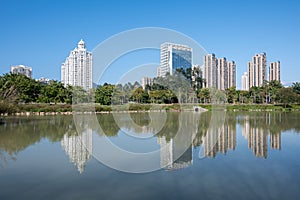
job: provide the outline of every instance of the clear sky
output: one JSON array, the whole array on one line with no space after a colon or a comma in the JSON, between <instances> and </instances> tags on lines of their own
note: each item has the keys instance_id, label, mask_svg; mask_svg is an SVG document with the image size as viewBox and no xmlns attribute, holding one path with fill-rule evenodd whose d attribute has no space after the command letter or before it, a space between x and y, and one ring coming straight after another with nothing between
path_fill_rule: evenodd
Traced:
<instances>
[{"instance_id":1,"label":"clear sky","mask_svg":"<svg viewBox=\"0 0 300 200\"><path fill-rule=\"evenodd\" d=\"M85 40L88 50L93 50L98 44L114 34L130 29L144 27L160 27L172 29L184 33L199 42L209 53L215 53L217 57L225 57L229 60L235 60L237 64L237 84L240 88L240 77L247 68L247 63L255 53L266 52L268 62L281 60L281 76L284 83L300 81L300 66L299 62L300 54L299 48L300 44L300 1L295 0L291 1L274 0L270 1L254 0L249 1L235 0L204 1L198 0L193 1L159 0L134 0L119 1L73 0L1 0L0 61L0 74L8 73L11 65L23 64L33 68L33 74L34 78L44 77L52 79L60 80L60 73L61 65L70 51L74 49L81 38ZM159 62L159 54L153 54L145 61ZM120 68L125 66L120 64Z\"/></svg>"}]
</instances>

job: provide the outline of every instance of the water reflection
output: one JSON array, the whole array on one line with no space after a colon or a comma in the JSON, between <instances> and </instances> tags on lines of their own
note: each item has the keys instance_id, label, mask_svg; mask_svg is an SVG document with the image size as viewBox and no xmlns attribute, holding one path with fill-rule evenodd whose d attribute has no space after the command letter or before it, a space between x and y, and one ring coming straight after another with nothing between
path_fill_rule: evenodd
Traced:
<instances>
[{"instance_id":1,"label":"water reflection","mask_svg":"<svg viewBox=\"0 0 300 200\"><path fill-rule=\"evenodd\" d=\"M111 114L97 115L98 122L88 122L83 115L79 133L77 132L73 122L72 116L32 117L6 118L5 124L0 126L0 165L4 167L7 160L17 160L17 154L28 147L40 142L43 138L53 142L60 142L63 149L69 157L70 162L75 164L79 172L82 173L86 164L91 158L93 148L92 143L93 133L100 137L104 134L109 137L117 137L121 134L120 127L141 134L156 133L157 143L160 148L160 165L168 170L184 168L193 164L193 149L202 149L204 157L215 158L217 154L227 154L228 151L235 151L238 147L237 138L237 134L241 134L247 141L249 150L257 157L266 159L268 156L268 149L281 150L282 146L282 141L281 137L283 131L291 130L298 133L300 129L299 119L300 115L295 113L227 113L224 116L220 115L218 119L212 120L212 114L209 112L195 115L195 113L168 113L165 124L160 131L154 124L160 122L159 113L155 116L152 127L148 127L151 121L147 113L137 113L129 115L133 120L141 129L136 129L129 126L126 118L117 125L114 118ZM99 123L103 131L97 130L96 123Z\"/></svg>"},{"instance_id":2,"label":"water reflection","mask_svg":"<svg viewBox=\"0 0 300 200\"><path fill-rule=\"evenodd\" d=\"M275 115L277 119L274 122L274 113L273 116L269 113L265 114L256 116L243 116L241 121L242 123L242 134L244 138L248 140L248 148L252 150L253 153L256 157L267 158L268 154L268 135L270 139L270 147L273 149L281 150L281 133L280 129L275 131L274 132L273 125L274 127L277 120L281 120L281 116L280 114L277 116Z\"/></svg>"},{"instance_id":3,"label":"water reflection","mask_svg":"<svg viewBox=\"0 0 300 200\"><path fill-rule=\"evenodd\" d=\"M62 147L66 150L65 151L69 157L70 158L70 162L74 163L76 165L79 172L82 173L87 162L91 157L92 153L92 129L87 129L87 130L78 135L73 135L69 136L65 134L61 142Z\"/></svg>"}]
</instances>

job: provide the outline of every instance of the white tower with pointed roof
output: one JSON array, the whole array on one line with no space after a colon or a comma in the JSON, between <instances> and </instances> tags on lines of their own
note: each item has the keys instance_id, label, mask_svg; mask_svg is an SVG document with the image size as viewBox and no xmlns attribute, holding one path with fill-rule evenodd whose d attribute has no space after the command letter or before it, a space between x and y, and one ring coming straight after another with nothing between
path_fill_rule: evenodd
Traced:
<instances>
[{"instance_id":1,"label":"white tower with pointed roof","mask_svg":"<svg viewBox=\"0 0 300 200\"><path fill-rule=\"evenodd\" d=\"M64 85L79 86L86 90L88 90L92 88L92 53L87 51L86 49L85 42L81 39L78 43L78 44L77 48L70 52L70 54L66 59L66 61L62 64L61 71L61 80Z\"/></svg>"}]
</instances>

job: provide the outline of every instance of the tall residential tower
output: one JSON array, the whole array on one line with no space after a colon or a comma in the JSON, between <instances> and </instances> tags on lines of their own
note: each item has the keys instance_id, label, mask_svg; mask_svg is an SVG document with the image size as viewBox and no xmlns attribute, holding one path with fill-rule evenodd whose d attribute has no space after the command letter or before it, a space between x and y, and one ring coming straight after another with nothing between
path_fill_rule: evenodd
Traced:
<instances>
[{"instance_id":1,"label":"tall residential tower","mask_svg":"<svg viewBox=\"0 0 300 200\"><path fill-rule=\"evenodd\" d=\"M261 54L256 54L256 55L252 57L252 61L248 63L248 72L249 84L249 88L253 87L254 86L258 87L262 86L265 80L267 80L267 70L266 68L267 64L267 60L266 53L259 53Z\"/></svg>"},{"instance_id":2,"label":"tall residential tower","mask_svg":"<svg viewBox=\"0 0 300 200\"><path fill-rule=\"evenodd\" d=\"M67 57L65 63L62 64L61 71L61 80L64 85L67 86L68 84L72 86L79 86L86 90L88 90L92 88L92 53L87 51L86 48L84 40L80 40L77 47L72 51L70 53L69 57Z\"/></svg>"},{"instance_id":3,"label":"tall residential tower","mask_svg":"<svg viewBox=\"0 0 300 200\"><path fill-rule=\"evenodd\" d=\"M276 61L278 62L272 62L270 63L269 72L269 81L275 80L280 82L280 61Z\"/></svg>"}]
</instances>

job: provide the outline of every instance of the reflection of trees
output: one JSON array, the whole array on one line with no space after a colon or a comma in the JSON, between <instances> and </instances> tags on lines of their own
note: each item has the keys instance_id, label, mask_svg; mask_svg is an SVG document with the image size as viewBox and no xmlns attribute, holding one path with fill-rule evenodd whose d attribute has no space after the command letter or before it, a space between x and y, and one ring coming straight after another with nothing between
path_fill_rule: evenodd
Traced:
<instances>
[{"instance_id":1,"label":"reflection of trees","mask_svg":"<svg viewBox=\"0 0 300 200\"><path fill-rule=\"evenodd\" d=\"M41 117L32 117L28 118L23 117L13 118L5 118L5 125L0 126L0 152L6 152L12 160L14 156L19 152L25 149L29 146L38 142L42 139L46 138L52 142L56 142L60 141L65 133L74 133L76 129L72 123L72 116L45 116ZM2 160L6 159L4 155L6 153L2 153Z\"/></svg>"},{"instance_id":2,"label":"reflection of trees","mask_svg":"<svg viewBox=\"0 0 300 200\"><path fill-rule=\"evenodd\" d=\"M103 133L107 136L117 136L118 133L120 129L118 125L116 123L112 114L100 114L102 115L97 115L97 117L99 124L101 127L102 131L99 131L98 129L97 133L103 134Z\"/></svg>"},{"instance_id":3,"label":"reflection of trees","mask_svg":"<svg viewBox=\"0 0 300 200\"><path fill-rule=\"evenodd\" d=\"M149 125L150 121L151 121L150 117L148 113L130 113L130 116L133 121L138 125L141 126L145 126Z\"/></svg>"}]
</instances>

